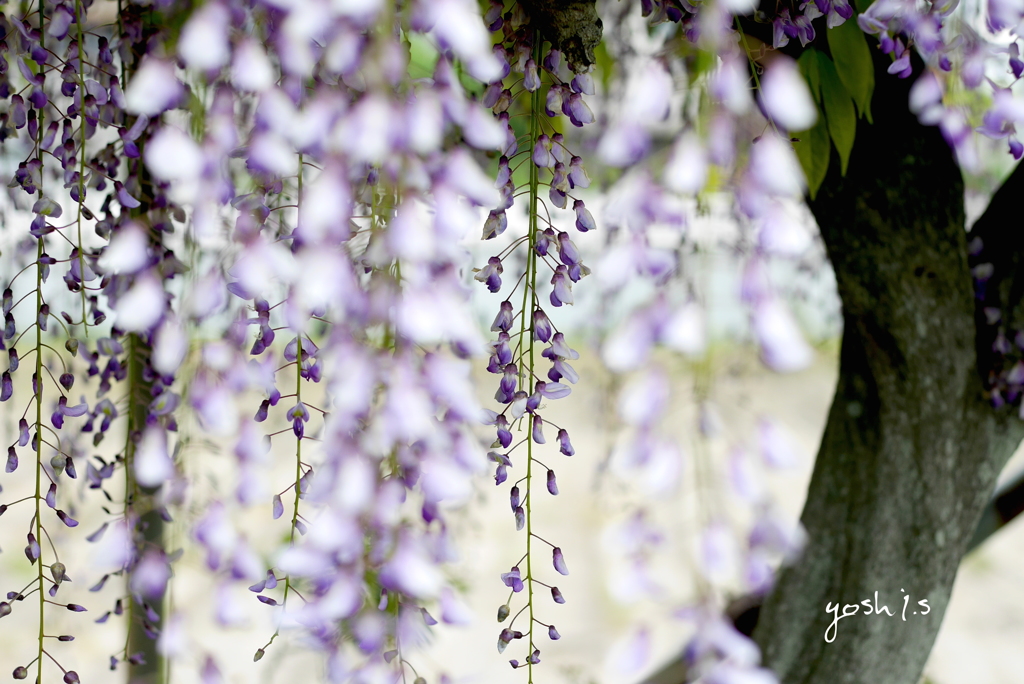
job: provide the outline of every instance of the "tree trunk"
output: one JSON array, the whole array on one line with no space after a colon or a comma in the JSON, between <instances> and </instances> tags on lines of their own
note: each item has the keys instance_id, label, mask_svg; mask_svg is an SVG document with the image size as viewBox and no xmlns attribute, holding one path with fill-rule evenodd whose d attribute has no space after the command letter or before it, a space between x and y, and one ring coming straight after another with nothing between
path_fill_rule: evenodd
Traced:
<instances>
[{"instance_id":1,"label":"tree trunk","mask_svg":"<svg viewBox=\"0 0 1024 684\"><path fill-rule=\"evenodd\" d=\"M839 381L815 465L802 518L810 539L799 563L782 571L776 588L766 600L755 634L766 662L785 684L916 684L938 633L958 566L1001 469L1024 434L1014 410L992 408L984 386L991 338L976 322L976 306L964 227L963 182L950 150L937 128L921 126L907 110L910 79L899 80L885 72L889 60L875 51L874 126L861 120L847 176L841 177L836 153L815 202L810 202L836 275L844 319ZM847 604L858 611L830 628L836 616L827 610L830 603L841 617ZM887 605L893 615L874 612L877 606Z\"/></svg>"}]
</instances>

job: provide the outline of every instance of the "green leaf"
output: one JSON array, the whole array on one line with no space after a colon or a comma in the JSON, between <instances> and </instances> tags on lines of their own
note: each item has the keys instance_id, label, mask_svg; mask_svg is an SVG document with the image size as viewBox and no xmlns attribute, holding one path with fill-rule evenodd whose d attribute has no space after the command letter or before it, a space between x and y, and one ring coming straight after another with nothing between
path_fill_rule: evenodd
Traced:
<instances>
[{"instance_id":1,"label":"green leaf","mask_svg":"<svg viewBox=\"0 0 1024 684\"><path fill-rule=\"evenodd\" d=\"M814 101L820 104L821 100L820 85L820 73L818 65L818 58L821 53L813 48L808 48L803 52L798 60L798 65L800 70L807 82Z\"/></svg>"},{"instance_id":2,"label":"green leaf","mask_svg":"<svg viewBox=\"0 0 1024 684\"><path fill-rule=\"evenodd\" d=\"M855 16L839 26L826 31L830 49L838 75L857 107L859 114L866 117L869 123L872 122L870 106L874 85L874 74L871 56L864 34L857 25Z\"/></svg>"},{"instance_id":3,"label":"green leaf","mask_svg":"<svg viewBox=\"0 0 1024 684\"><path fill-rule=\"evenodd\" d=\"M436 48L420 33L411 32L404 34L408 41L409 56L409 74L414 78L429 77L433 74L439 55Z\"/></svg>"},{"instance_id":4,"label":"green leaf","mask_svg":"<svg viewBox=\"0 0 1024 684\"><path fill-rule=\"evenodd\" d=\"M611 81L615 72L616 60L612 57L608 51L604 41L601 41L594 50L597 74L601 81L606 93L610 91Z\"/></svg>"},{"instance_id":5,"label":"green leaf","mask_svg":"<svg viewBox=\"0 0 1024 684\"><path fill-rule=\"evenodd\" d=\"M839 154L841 163L841 171L844 176L855 139L857 118L855 113L853 101L844 84L840 80L834 65L825 55L820 55L819 66L821 78L822 97L828 130Z\"/></svg>"},{"instance_id":6,"label":"green leaf","mask_svg":"<svg viewBox=\"0 0 1024 684\"><path fill-rule=\"evenodd\" d=\"M830 158L831 144L824 115L819 111L819 115L816 123L810 130L791 134L798 140L793 143L794 148L808 182L809 198L814 199L818 190L826 175Z\"/></svg>"},{"instance_id":7,"label":"green leaf","mask_svg":"<svg viewBox=\"0 0 1024 684\"><path fill-rule=\"evenodd\" d=\"M189 129L193 138L200 140L204 138L206 130L206 117L207 109L203 102L196 93L196 89L191 89L189 93L187 106L187 110L190 116L189 123Z\"/></svg>"}]
</instances>

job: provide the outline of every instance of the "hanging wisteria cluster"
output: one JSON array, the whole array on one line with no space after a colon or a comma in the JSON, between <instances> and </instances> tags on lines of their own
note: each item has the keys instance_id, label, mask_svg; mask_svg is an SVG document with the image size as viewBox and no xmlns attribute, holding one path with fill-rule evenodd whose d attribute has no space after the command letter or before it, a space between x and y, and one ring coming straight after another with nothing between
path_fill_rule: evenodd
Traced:
<instances>
[{"instance_id":1,"label":"hanging wisteria cluster","mask_svg":"<svg viewBox=\"0 0 1024 684\"><path fill-rule=\"evenodd\" d=\"M88 540L104 546L111 575L126 577L129 594L98 620L123 615L129 637L124 650L110 655L110 667L151 667L156 656L176 657L200 649L204 678L216 675L217 660L183 630L179 616L161 614L172 563L160 532L172 509L187 501L199 512L190 529L221 589L216 615L225 626L235 620L229 584L244 583L261 603L283 610L282 625L299 625L326 654L330 679L410 668L402 650L418 647L433 620L423 603L438 600L441 620L465 622L466 609L436 567L452 555L439 501L464 499L487 460L471 429L481 418L464 361L485 345L466 309L465 254L457 245L480 205L494 209L502 199L470 151L500 148L506 134L463 89L460 72L489 83L501 74L479 15L463 2L395 6L383 3L277 5L214 2L189 13L173 4L120 6L108 25L89 20L87 3L47 4L6 20L5 149L25 156L11 182L16 203L36 216L17 249L29 264L7 283L4 306L10 366L3 376L3 400L24 407L17 442L9 448L8 473L30 452L36 493L6 506L33 506L25 554L39 571L30 586L12 591L3 613L39 595L39 651L13 672L20 679L32 668L41 682L56 665L69 683L78 676L44 640L46 615L56 604L57 589L76 570L63 564L48 531L55 524L78 525L58 504L78 472L111 503L110 517ZM206 437L223 443L237 458L230 500L190 492L185 459ZM268 522L281 518L287 552L265 559L252 546L253 532L234 526L231 499L239 506L265 505ZM278 441L292 443L293 476L266 489L269 448ZM416 81L407 72L413 41L436 50L433 75ZM119 424L124 443L105 457L86 454ZM30 394L17 384L20 360L35 366ZM80 303L48 285L53 268ZM187 435L177 429L185 410L199 421ZM74 387L93 399L72 400ZM49 342L64 336L65 352Z\"/></svg>"},{"instance_id":2,"label":"hanging wisteria cluster","mask_svg":"<svg viewBox=\"0 0 1024 684\"><path fill-rule=\"evenodd\" d=\"M27 492L3 489L3 524L22 528L32 581L4 588L0 619L16 611L38 613L38 635L25 638L14 679L80 680L47 624L55 610L87 611L61 598L62 586L87 572L61 553L61 527L95 544L106 568L94 591L119 582L125 589L107 605L88 606L95 623L121 622L125 647L107 655L110 669L153 673L161 658L191 658L207 683L219 680L218 656L189 634L179 608L164 609L177 555L165 540L179 513L217 589L214 613L222 626L238 621L235 587L246 587L280 625L251 657L262 659L282 630L294 630L323 655L328 681L424 681L409 658L435 623L466 624L471 614L442 569L455 553L444 504L465 502L485 472L505 486L522 546L510 550L496 646L532 678L547 639L554 641L567 559L530 507L536 496L558 495L557 459L576 454L570 436L545 410L580 379L558 315L585 277L607 298L638 279L654 283L660 294L632 308L604 342L600 355L612 372L627 374L617 407L626 435L613 458L619 473L644 477L650 494L677 495L684 452L662 429L672 390L654 355L659 346L695 358L706 353L702 303L688 291L679 252L654 245L652 233L665 228L684 242L695 197L713 189L732 193L734 214L752 240L741 295L766 366L782 372L806 367L812 354L766 271L766 260L802 245L792 209L807 187L788 133L811 128L818 111L795 61L781 55L764 68L737 33L737 19L757 9L749 0L642 0L637 8L662 46L639 60L620 82L622 96L600 108L593 67L603 28L594 4L463 0L215 0L198 4L42 0L0 16L0 143L8 176L2 271L4 421L15 425L4 471L29 473ZM939 126L966 168L975 162L972 125L1022 155L1014 126L1024 115L1009 89L1024 70L1015 36L1024 11L1014 2L989 2L989 27L1012 38L998 48L958 20L954 3L876 0L856 20L893 59L892 74L906 78L915 47L930 66L912 90L910 109ZM764 593L775 562L799 551L800 528L780 518L753 478L747 452L737 448L729 465L735 489L758 518L744 542L709 500L701 541L702 599L682 613L699 627L686 652L692 672L710 682L772 682L754 645L721 614L725 556L742 554L744 589ZM856 9L844 0L786 4L771 18L775 48L813 41L816 31L840 27ZM622 169L598 217L607 242L598 260L586 265L572 235L598 230L586 192L597 164ZM644 565L661 536L638 508L623 531L636 597L652 593ZM955 76L970 90L983 84L985 64L1005 60L1009 68L979 123L949 95ZM232 453L230 486L206 490L190 477L189 462L215 452ZM786 466L793 454L778 425L764 420L754 441L769 466ZM501 297L487 339L468 306L474 279ZM475 265L460 241L482 228L484 241L515 231L507 247ZM474 363L498 378L493 411L480 404L471 375ZM706 440L718 434L705 391L699 429ZM999 381L1015 399L1022 383L1019 360ZM98 529L78 529L79 507L104 512ZM264 528L246 529L239 512L263 509ZM642 629L631 646L641 664L649 639ZM676 127L667 154L654 141L668 126ZM679 105L682 91L698 93L698 106ZM589 148L579 129L600 129Z\"/></svg>"},{"instance_id":3,"label":"hanging wisteria cluster","mask_svg":"<svg viewBox=\"0 0 1024 684\"><path fill-rule=\"evenodd\" d=\"M577 232L595 230L594 218L577 193L591 184L581 159L567 147L561 128L565 117L577 128L594 122L594 116L583 96L595 94L593 79L587 71L594 57L565 36L550 31L551 41L544 51L541 32L518 5L504 15L502 3L494 2L485 18L491 31L501 36L494 50L505 67L484 93L483 104L490 107L507 133L502 145L495 185L501 190L503 201L487 218L482 238L496 238L508 228L507 213L518 193L527 196L528 228L475 275L493 294L502 291L503 263L510 262L518 277L506 292L490 330L496 335L486 370L501 377L494 398L504 408L489 421L497 430L489 457L495 464L494 481L499 486L509 479L509 470L523 475L513 482L509 497L517 531L525 531L525 553L500 579L512 591L498 610L498 621L506 624L498 634L497 649L503 653L512 641L524 640L523 657L509 660L513 668L526 667L532 682L532 668L542 660L537 628L545 628L550 641L561 638L556 627L539 619L534 594L539 584L557 605L566 602L558 587L540 579L537 544L550 548L552 566L559 575L569 574L561 548L537 533L531 510L535 492L541 493L539 468L544 468L546 493L558 495L556 472L537 457L540 445L546 445L545 428L557 434L558 453L568 457L575 454L568 432L542 415L547 402L567 397L580 377L568 362L579 357L545 312L573 304L572 286L590 273L569 233L553 224L551 208L566 209L571 198ZM527 131L519 137L510 124L513 113L525 116ZM549 280L550 289L543 300L537 285ZM567 47L573 61L563 60L562 47ZM590 16L587 29L600 31ZM548 369L544 376L538 351ZM521 615L523 629L514 629ZM513 599L525 591L525 601ZM526 434L516 441L514 431ZM517 259L522 251L522 267Z\"/></svg>"}]
</instances>

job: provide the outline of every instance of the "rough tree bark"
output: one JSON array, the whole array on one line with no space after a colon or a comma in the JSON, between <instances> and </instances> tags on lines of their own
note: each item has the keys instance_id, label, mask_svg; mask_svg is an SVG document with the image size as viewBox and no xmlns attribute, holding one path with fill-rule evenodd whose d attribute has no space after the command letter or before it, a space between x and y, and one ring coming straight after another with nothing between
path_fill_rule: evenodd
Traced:
<instances>
[{"instance_id":1,"label":"rough tree bark","mask_svg":"<svg viewBox=\"0 0 1024 684\"><path fill-rule=\"evenodd\" d=\"M135 478L134 461L138 445L150 415L153 381L146 371L150 369L151 340L149 336L130 333L125 336L128 372L128 437L124 451L126 479L126 514L134 523L135 542L138 549L165 551L165 522L158 506L157 489L140 486ZM164 597L146 600L140 604L134 596L127 599L127 656L141 656L140 663L127 663L129 684L163 684L167 678L167 662L157 647L156 634L164 627L165 607ZM122 9L121 22L138 27L137 41L129 43L122 75L122 89L138 69L149 43L158 34L163 18L150 7L131 4ZM159 220L159 210L154 205L154 190L151 178L141 158L127 163L138 165L139 186L134 192L142 205L128 211L128 219L139 223L149 230L152 250L157 254L164 250L155 225ZM141 153L144 149L149 134L145 133L136 141ZM135 568L134 564L127 571L129 587Z\"/></svg>"},{"instance_id":2,"label":"rough tree bark","mask_svg":"<svg viewBox=\"0 0 1024 684\"><path fill-rule=\"evenodd\" d=\"M941 623L957 569L1002 467L1024 435L1024 427L1013 409L994 409L984 395L992 333L977 312L964 226L963 183L949 148L935 127L922 127L906 109L912 79L898 80L886 73L887 59L875 52L876 89L872 106L874 126L861 121L846 178L840 175L836 156L815 201L810 202L836 275L844 319L839 381L810 483L802 520L810 536L803 559L785 570L763 606L754 635L768 664L785 684L917 684ZM976 228L990 245L1004 244L1004 263L997 265L997 273L1012 275L989 285L1008 299L1020 293L1011 270L1019 262L1020 245L1001 220L1011 191L1000 192ZM887 604L896 616L860 613L841 620L832 644L823 637L835 617L826 611L827 603L854 604L876 597L879 604ZM931 609L926 616L916 602L926 598ZM1015 172L1010 186L1024 185L1021 172ZM902 611L907 594L910 598L904 622Z\"/></svg>"}]
</instances>

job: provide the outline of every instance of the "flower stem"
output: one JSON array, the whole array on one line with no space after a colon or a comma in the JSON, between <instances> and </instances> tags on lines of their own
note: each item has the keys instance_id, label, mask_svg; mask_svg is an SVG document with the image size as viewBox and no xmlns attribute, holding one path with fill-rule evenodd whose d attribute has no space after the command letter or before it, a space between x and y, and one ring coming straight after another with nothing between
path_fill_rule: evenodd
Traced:
<instances>
[{"instance_id":1,"label":"flower stem","mask_svg":"<svg viewBox=\"0 0 1024 684\"><path fill-rule=\"evenodd\" d=\"M82 238L82 210L85 199L85 188L84 183L86 148L86 122L84 114L81 118L80 132L81 140L79 154L79 177L78 181L79 199L77 209L77 238L78 258L81 281L81 290L82 323L86 338L88 337L88 327L84 254ZM84 73L85 67L84 53L85 47L82 26L85 20L82 15L81 0L76 0L75 5L79 63L78 86L81 90L83 106L86 89Z\"/></svg>"},{"instance_id":2,"label":"flower stem","mask_svg":"<svg viewBox=\"0 0 1024 684\"><path fill-rule=\"evenodd\" d=\"M293 513L289 539L289 546L294 545L296 527L299 518L300 482L302 475L302 468L301 447L302 439L296 437L296 458ZM302 337L300 333L296 337L296 358L295 362L296 376L295 398L297 405L301 400L301 387L302 379L301 375L302 363ZM296 206L297 212L301 209L303 186L303 155L299 154L298 158L297 197ZM286 603L291 587L290 576L286 576L282 603L282 607Z\"/></svg>"},{"instance_id":3,"label":"flower stem","mask_svg":"<svg viewBox=\"0 0 1024 684\"><path fill-rule=\"evenodd\" d=\"M41 437L43 388L42 376L41 329L37 324L35 348L35 401L36 405L35 436L36 463L35 492L35 536L37 545L41 542L42 535L41 512L43 467L42 462L42 441ZM37 682L43 684L42 670L44 639L44 629L45 587L43 573L42 546L36 560L39 595ZM44 239L40 236L37 241L36 282L36 312L41 311L43 303L41 291L44 267L41 261L44 251ZM44 122L44 113L41 109L39 113L37 151L39 161L42 163L42 141L45 129ZM43 45L45 34L43 29L44 17L44 1L39 0L38 7L39 17L40 45ZM39 195L43 197L43 174L40 174Z\"/></svg>"},{"instance_id":4,"label":"flower stem","mask_svg":"<svg viewBox=\"0 0 1024 684\"><path fill-rule=\"evenodd\" d=\"M536 295L536 280L537 260L536 247L538 216L539 169L536 164L531 163L530 167L529 250L527 256L527 275L528 287L524 288L524 302L521 326L525 327L527 318L529 318L528 362L529 366L529 396L534 393L534 350L533 317L531 313ZM532 436L527 439L526 499L524 503L526 535L526 561L527 595L529 611L528 656L527 660L528 684L532 684L532 654L534 649L532 633L534 618L532 557L531 553L532 530L531 501L532 485L533 441ZM540 134L541 88L532 92L530 118L531 127L530 136L530 150L536 144ZM539 31L534 34L534 59L538 64L541 60L541 39ZM528 292L530 301L526 302Z\"/></svg>"}]
</instances>

